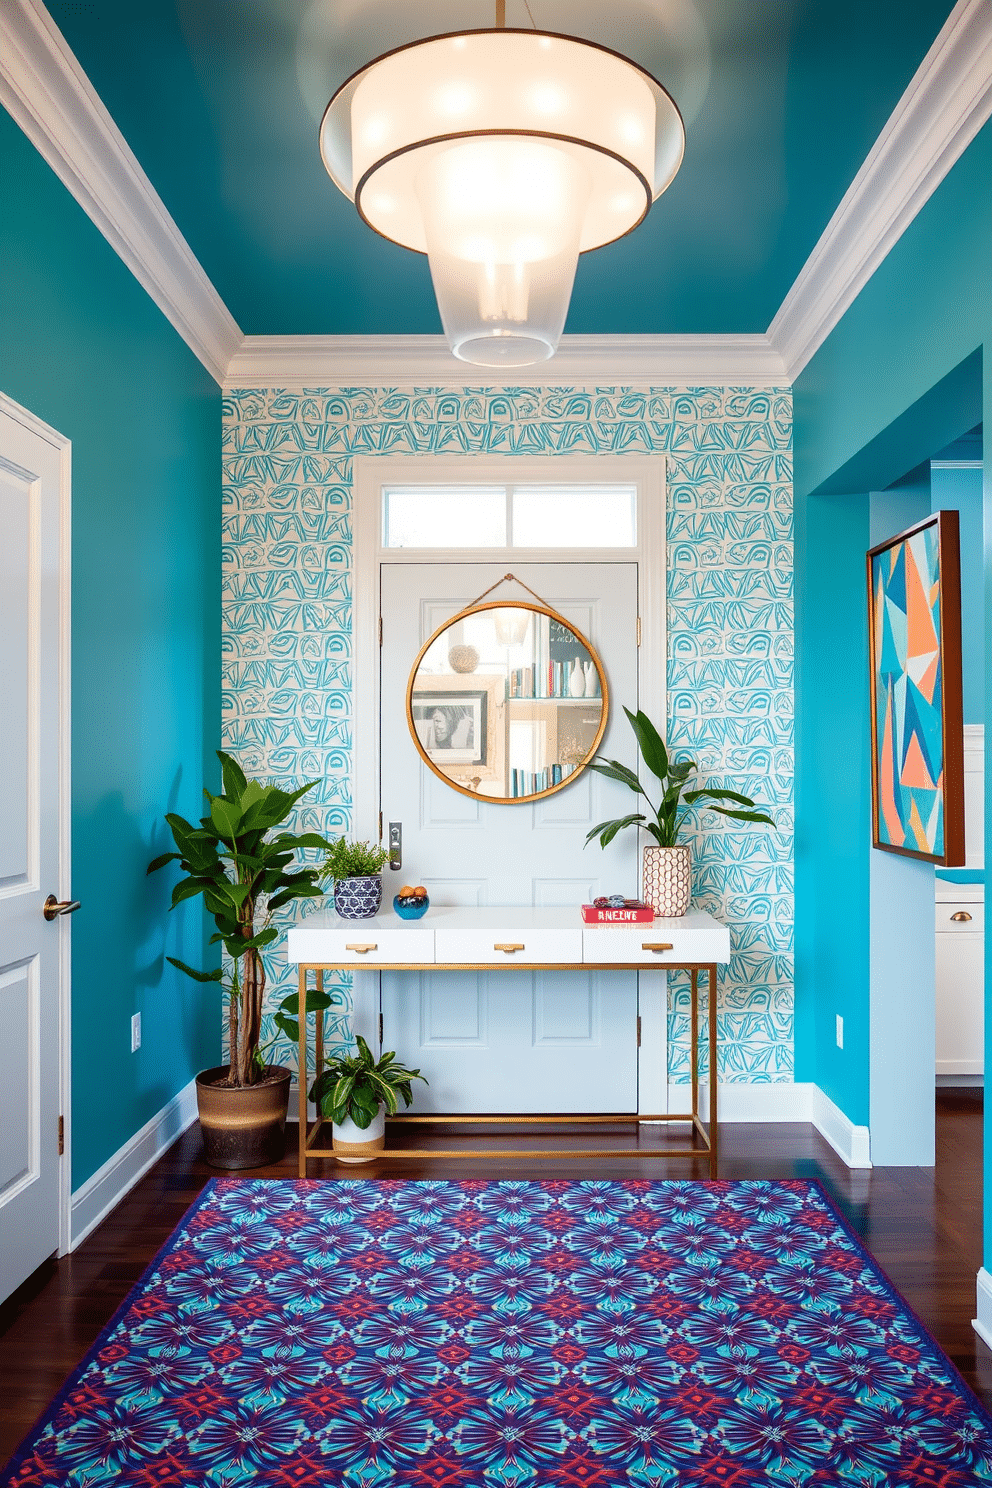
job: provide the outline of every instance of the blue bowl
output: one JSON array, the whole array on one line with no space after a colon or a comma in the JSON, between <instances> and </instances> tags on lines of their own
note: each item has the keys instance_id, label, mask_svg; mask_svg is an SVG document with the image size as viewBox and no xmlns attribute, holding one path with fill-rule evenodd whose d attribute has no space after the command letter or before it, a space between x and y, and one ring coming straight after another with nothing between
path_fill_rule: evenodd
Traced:
<instances>
[{"instance_id":1,"label":"blue bowl","mask_svg":"<svg viewBox=\"0 0 992 1488\"><path fill-rule=\"evenodd\" d=\"M426 896L417 900L416 903L402 903L398 894L393 899L393 907L398 916L407 920L415 920L423 917L429 906L429 900Z\"/></svg>"}]
</instances>

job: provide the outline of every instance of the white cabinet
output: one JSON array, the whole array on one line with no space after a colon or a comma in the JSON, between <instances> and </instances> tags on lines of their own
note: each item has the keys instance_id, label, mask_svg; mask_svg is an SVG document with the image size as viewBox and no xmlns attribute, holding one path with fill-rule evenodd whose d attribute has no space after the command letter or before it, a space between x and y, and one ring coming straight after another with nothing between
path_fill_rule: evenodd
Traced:
<instances>
[{"instance_id":1,"label":"white cabinet","mask_svg":"<svg viewBox=\"0 0 992 1488\"><path fill-rule=\"evenodd\" d=\"M935 877L936 978L936 1075L984 1075L984 883L954 883ZM979 725L965 725L964 732L966 870L981 870L984 865L984 727Z\"/></svg>"},{"instance_id":2,"label":"white cabinet","mask_svg":"<svg viewBox=\"0 0 992 1488\"><path fill-rule=\"evenodd\" d=\"M980 1075L984 1073L984 884L956 884L937 879L936 886L936 1075Z\"/></svg>"}]
</instances>

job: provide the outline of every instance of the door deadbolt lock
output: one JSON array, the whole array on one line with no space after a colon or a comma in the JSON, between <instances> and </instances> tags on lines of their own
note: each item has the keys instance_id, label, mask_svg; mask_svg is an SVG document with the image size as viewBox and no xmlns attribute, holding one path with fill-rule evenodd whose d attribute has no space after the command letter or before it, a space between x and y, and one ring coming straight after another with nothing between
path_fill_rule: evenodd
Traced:
<instances>
[{"instance_id":1,"label":"door deadbolt lock","mask_svg":"<svg viewBox=\"0 0 992 1488\"><path fill-rule=\"evenodd\" d=\"M402 824L398 822L389 822L388 848L389 856L388 861L390 870L399 871L402 866Z\"/></svg>"}]
</instances>

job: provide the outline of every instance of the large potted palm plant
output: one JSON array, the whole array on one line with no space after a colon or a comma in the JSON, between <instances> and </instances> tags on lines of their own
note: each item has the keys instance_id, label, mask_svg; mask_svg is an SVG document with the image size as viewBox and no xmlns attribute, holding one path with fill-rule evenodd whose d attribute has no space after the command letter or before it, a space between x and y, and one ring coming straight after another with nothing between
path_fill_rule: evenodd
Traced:
<instances>
[{"instance_id":1,"label":"large potted palm plant","mask_svg":"<svg viewBox=\"0 0 992 1488\"><path fill-rule=\"evenodd\" d=\"M701 803L725 817L748 823L775 825L771 817L755 809L756 803L747 796L731 790L711 789L685 790L689 777L699 768L693 760L673 761L658 731L643 711L633 713L625 707L624 711L632 727L644 766L659 781L661 796L655 807L637 773L619 761L594 759L588 768L622 783L644 799L651 813L639 812L598 824L587 833L586 844L596 837L604 849L620 831L631 826L643 828L654 840L654 845L645 845L643 856L642 896L660 915L679 918L688 911L692 898L690 847L677 839L688 812Z\"/></svg>"},{"instance_id":2,"label":"large potted palm plant","mask_svg":"<svg viewBox=\"0 0 992 1488\"><path fill-rule=\"evenodd\" d=\"M318 880L323 865L290 869L297 851L304 849L330 850L330 842L315 832L296 834L280 829L295 804L316 782L289 793L247 778L232 756L220 751L224 791L216 796L205 790L209 808L197 827L172 812L165 816L178 850L157 856L148 866L149 874L178 859L183 875L173 888L171 908L201 893L217 928L209 943L222 943L230 964L205 972L169 956L170 963L199 983L219 984L226 1000L229 1042L229 1064L202 1071L196 1078L198 1109L208 1163L226 1169L247 1168L278 1160L283 1154L291 1069L266 1063L260 1037L266 976L262 951L280 934L271 921L274 913L295 899L323 895ZM298 1039L299 998L295 993L283 999L274 1016L275 1025L294 1042ZM304 1012L330 1007L332 998L325 992L309 991Z\"/></svg>"}]
</instances>

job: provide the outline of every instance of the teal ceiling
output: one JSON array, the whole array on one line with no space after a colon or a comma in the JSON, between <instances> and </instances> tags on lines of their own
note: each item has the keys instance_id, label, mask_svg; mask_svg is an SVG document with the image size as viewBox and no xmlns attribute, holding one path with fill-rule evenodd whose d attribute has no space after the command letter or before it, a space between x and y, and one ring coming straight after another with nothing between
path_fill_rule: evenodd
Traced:
<instances>
[{"instance_id":1,"label":"teal ceiling","mask_svg":"<svg viewBox=\"0 0 992 1488\"><path fill-rule=\"evenodd\" d=\"M387 243L364 226L324 173L317 147L317 119L330 92L354 67L398 42L437 31L491 24L491 5L480 0L64 0L48 0L51 14L204 268L244 331L253 334L439 333L427 259ZM611 0L528 0L535 24L614 45L653 70L670 88L687 117L687 151L681 174L634 235L580 259L566 331L577 333L684 333L764 331L951 9L951 0ZM524 0L508 0L508 24L530 25Z\"/></svg>"}]
</instances>

